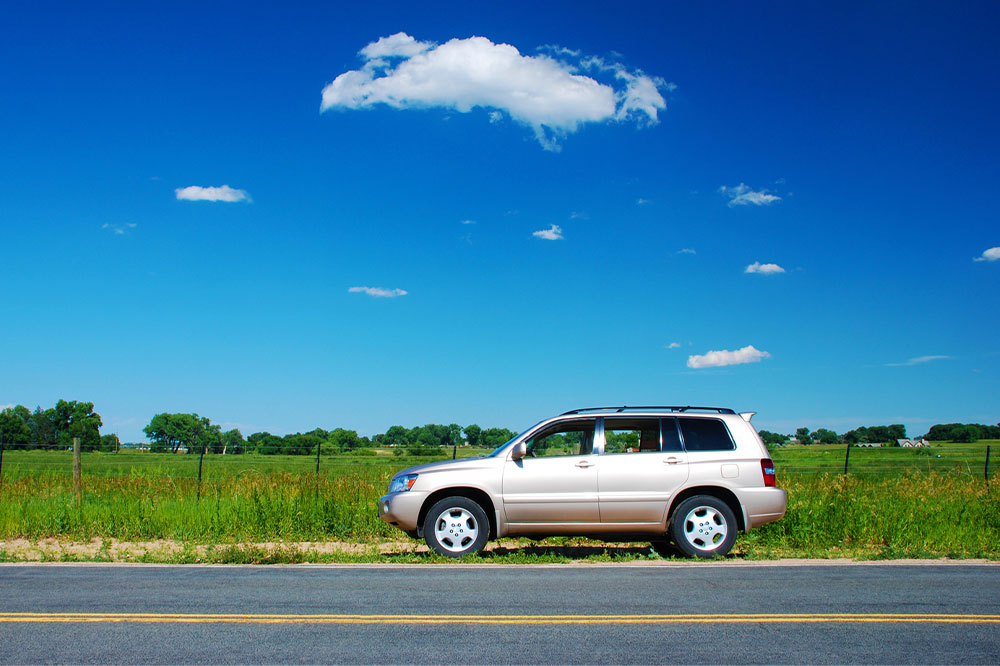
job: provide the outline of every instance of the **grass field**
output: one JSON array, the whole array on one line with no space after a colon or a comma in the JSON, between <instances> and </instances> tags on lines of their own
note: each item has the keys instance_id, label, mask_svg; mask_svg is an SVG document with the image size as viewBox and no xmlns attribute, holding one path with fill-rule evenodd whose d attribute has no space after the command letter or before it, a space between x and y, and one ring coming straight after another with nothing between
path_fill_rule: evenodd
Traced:
<instances>
[{"instance_id":1,"label":"grass field","mask_svg":"<svg viewBox=\"0 0 1000 666\"><path fill-rule=\"evenodd\" d=\"M75 502L71 453L7 451L4 455L0 493L0 541L54 539L81 542L97 538L133 542L167 540L187 545L165 559L194 560L194 545L208 545L197 552L208 561L235 561L379 559L375 543L406 540L405 536L377 519L374 504L398 469L430 459L392 456L390 452L325 457L316 476L314 458L287 456L206 456L199 500L197 480L198 457L134 452L83 454L83 501ZM849 476L843 476L844 446L815 446L772 449L781 485L789 491L789 511L783 520L741 536L734 552L744 557L1000 557L1000 503L996 491L989 493L982 475L987 443L971 445L941 445L923 449L851 449ZM492 558L558 561L582 553L587 557L645 557L641 546L606 550L599 542L557 538L532 547L514 541ZM245 544L290 544L338 541L371 546L337 554L303 552L293 545L258 552ZM0 559L18 559L18 555L0 546ZM402 555L422 561L435 560L427 555ZM458 452L464 456L483 453L466 449Z\"/></svg>"}]
</instances>

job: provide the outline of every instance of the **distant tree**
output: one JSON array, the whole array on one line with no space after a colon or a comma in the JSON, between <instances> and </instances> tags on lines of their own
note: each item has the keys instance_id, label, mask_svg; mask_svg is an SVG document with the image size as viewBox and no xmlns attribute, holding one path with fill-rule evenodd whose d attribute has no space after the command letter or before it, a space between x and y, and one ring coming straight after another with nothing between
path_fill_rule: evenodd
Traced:
<instances>
[{"instance_id":1,"label":"distant tree","mask_svg":"<svg viewBox=\"0 0 1000 666\"><path fill-rule=\"evenodd\" d=\"M383 437L383 445L390 447L404 447L410 443L409 435L409 431L402 426L394 425L387 430Z\"/></svg>"},{"instance_id":2,"label":"distant tree","mask_svg":"<svg viewBox=\"0 0 1000 666\"><path fill-rule=\"evenodd\" d=\"M303 434L296 433L292 435L287 435L281 440L280 449L280 453L290 455L306 455L315 454L317 448L324 440L315 435Z\"/></svg>"},{"instance_id":3,"label":"distant tree","mask_svg":"<svg viewBox=\"0 0 1000 666\"><path fill-rule=\"evenodd\" d=\"M152 443L151 451L168 451L176 454L183 446L189 454L200 453L203 447L208 451L221 451L221 428L210 423L209 419L192 413L163 413L155 415L143 430Z\"/></svg>"},{"instance_id":4,"label":"distant tree","mask_svg":"<svg viewBox=\"0 0 1000 666\"><path fill-rule=\"evenodd\" d=\"M780 446L785 444L790 438L789 436L776 433L765 430L757 431L766 446Z\"/></svg>"},{"instance_id":5,"label":"distant tree","mask_svg":"<svg viewBox=\"0 0 1000 666\"><path fill-rule=\"evenodd\" d=\"M476 424L470 424L464 428L465 439L469 446L477 447L480 446L480 440L482 432L482 428Z\"/></svg>"},{"instance_id":6,"label":"distant tree","mask_svg":"<svg viewBox=\"0 0 1000 666\"><path fill-rule=\"evenodd\" d=\"M795 437L799 444L807 445L811 443L811 439L810 430L805 427L801 427L796 430Z\"/></svg>"},{"instance_id":7,"label":"distant tree","mask_svg":"<svg viewBox=\"0 0 1000 666\"><path fill-rule=\"evenodd\" d=\"M812 439L814 443L825 444L836 444L839 440L837 433L831 430L823 428L818 428L812 435Z\"/></svg>"},{"instance_id":8,"label":"distant tree","mask_svg":"<svg viewBox=\"0 0 1000 666\"><path fill-rule=\"evenodd\" d=\"M222 454L241 454L245 452L246 448L246 443L239 429L233 429L222 433L221 438L223 446Z\"/></svg>"},{"instance_id":9,"label":"distant tree","mask_svg":"<svg viewBox=\"0 0 1000 666\"><path fill-rule=\"evenodd\" d=\"M29 411L21 406L6 408L0 411L0 441L6 448L26 448L31 440L32 432L28 425L28 420L31 416ZM20 409L27 413L27 419L23 413Z\"/></svg>"},{"instance_id":10,"label":"distant tree","mask_svg":"<svg viewBox=\"0 0 1000 666\"><path fill-rule=\"evenodd\" d=\"M488 448L495 448L512 438L517 434L512 431L505 428L490 428L482 431L479 445Z\"/></svg>"},{"instance_id":11,"label":"distant tree","mask_svg":"<svg viewBox=\"0 0 1000 666\"><path fill-rule=\"evenodd\" d=\"M329 433L328 440L332 448L338 452L342 452L351 451L361 446L361 440L356 431L337 428Z\"/></svg>"},{"instance_id":12,"label":"distant tree","mask_svg":"<svg viewBox=\"0 0 1000 666\"><path fill-rule=\"evenodd\" d=\"M109 434L103 435L100 440L100 450L106 452L117 452L120 446L120 441L117 434Z\"/></svg>"}]
</instances>

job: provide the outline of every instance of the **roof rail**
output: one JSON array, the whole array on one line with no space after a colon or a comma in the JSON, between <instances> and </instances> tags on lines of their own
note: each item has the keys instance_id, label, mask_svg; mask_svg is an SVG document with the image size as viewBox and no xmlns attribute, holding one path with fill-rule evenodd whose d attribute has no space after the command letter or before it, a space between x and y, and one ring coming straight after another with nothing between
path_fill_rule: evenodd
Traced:
<instances>
[{"instance_id":1,"label":"roof rail","mask_svg":"<svg viewBox=\"0 0 1000 666\"><path fill-rule=\"evenodd\" d=\"M735 414L734 409L719 407L715 407L689 406L628 406L596 407L576 409L565 412L560 416L579 414L590 412L603 412L620 413L630 411L665 411L679 413L692 411L705 412L710 412L722 414Z\"/></svg>"}]
</instances>

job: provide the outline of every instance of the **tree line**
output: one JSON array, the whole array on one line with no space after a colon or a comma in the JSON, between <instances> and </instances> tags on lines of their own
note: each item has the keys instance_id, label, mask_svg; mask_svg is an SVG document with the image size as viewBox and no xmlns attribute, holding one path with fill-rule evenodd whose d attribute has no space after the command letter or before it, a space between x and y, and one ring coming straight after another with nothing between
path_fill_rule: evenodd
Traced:
<instances>
[{"instance_id":1,"label":"tree line","mask_svg":"<svg viewBox=\"0 0 1000 666\"><path fill-rule=\"evenodd\" d=\"M74 437L81 439L81 450L86 451L102 450L107 451L116 451L120 444L115 434L100 436L99 428L103 425L100 415L94 412L94 404L90 402L67 401L60 399L55 406L44 410L39 406L33 411L22 405L0 409L0 443L9 448L42 449L71 448Z\"/></svg>"},{"instance_id":2,"label":"tree line","mask_svg":"<svg viewBox=\"0 0 1000 666\"><path fill-rule=\"evenodd\" d=\"M794 435L786 435L760 430L759 434L767 445L781 446L787 444L794 439L798 444L825 444L888 443L895 444L898 440L907 438L905 425L900 424L874 426L863 426L838 435L835 431L823 428L812 431L805 427L798 428ZM935 424L922 438L932 441L946 441L962 443L969 443L984 439L1000 439L1000 424L993 426L978 424Z\"/></svg>"},{"instance_id":3,"label":"tree line","mask_svg":"<svg viewBox=\"0 0 1000 666\"><path fill-rule=\"evenodd\" d=\"M216 454L258 454L315 455L318 446L321 454L342 453L375 447L391 447L397 454L430 455L439 453L442 448L463 445L493 449L514 436L516 432L503 428L483 428L478 425L428 424L411 428L395 425L383 433L370 437L358 435L357 431L340 428L329 430L317 428L308 432L280 436L260 431L244 437L239 429L223 431L221 426L195 413L161 413L155 415L143 430L154 452L197 453L203 450ZM53 407L44 410L39 406L33 411L22 405L0 409L0 443L9 448L38 449L69 449L74 438L80 438L83 451L117 451L121 445L116 434L100 435L99 428L103 425L91 402L61 400ZM767 446L782 446L794 439L801 444L874 443L892 443L907 437L904 424L864 426L839 434L823 427L814 431L800 426L792 436L760 429L759 433ZM1000 425L951 423L933 425L924 437L933 441L973 442L983 439L1000 439Z\"/></svg>"},{"instance_id":4,"label":"tree line","mask_svg":"<svg viewBox=\"0 0 1000 666\"><path fill-rule=\"evenodd\" d=\"M303 455L342 453L373 447L393 447L398 454L429 455L440 453L442 448L463 445L494 448L517 434L505 428L482 428L474 423L469 426L432 424L410 428L394 425L385 432L371 437L361 436L354 430L339 428L328 430L317 428L308 432L280 436L265 432L254 433L244 438L238 429L224 431L208 419L197 414L173 413L162 413L154 416L144 431L151 442L151 450L158 452L185 453L205 452L222 454Z\"/></svg>"}]
</instances>

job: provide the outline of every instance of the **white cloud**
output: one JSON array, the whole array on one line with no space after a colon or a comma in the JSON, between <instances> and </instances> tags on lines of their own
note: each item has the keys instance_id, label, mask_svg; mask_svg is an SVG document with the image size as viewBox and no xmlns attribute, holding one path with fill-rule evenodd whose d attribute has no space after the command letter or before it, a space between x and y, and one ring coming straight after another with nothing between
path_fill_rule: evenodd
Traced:
<instances>
[{"instance_id":1,"label":"white cloud","mask_svg":"<svg viewBox=\"0 0 1000 666\"><path fill-rule=\"evenodd\" d=\"M687 367L696 369L700 368L717 367L758 362L771 356L769 352L757 350L754 346L750 345L734 351L723 350L719 351L710 351L703 355L693 355L688 357Z\"/></svg>"},{"instance_id":2,"label":"white cloud","mask_svg":"<svg viewBox=\"0 0 1000 666\"><path fill-rule=\"evenodd\" d=\"M1000 260L1000 247L994 247L988 249L984 251L980 257L974 258L974 261L980 262L981 261L995 261Z\"/></svg>"},{"instance_id":3,"label":"white cloud","mask_svg":"<svg viewBox=\"0 0 1000 666\"><path fill-rule=\"evenodd\" d=\"M681 347L680 343L676 342L673 342L666 346L667 349L674 349L679 348Z\"/></svg>"},{"instance_id":4,"label":"white cloud","mask_svg":"<svg viewBox=\"0 0 1000 666\"><path fill-rule=\"evenodd\" d=\"M786 273L785 269L778 265L773 263L762 264L759 262L755 262L746 267L744 272L750 274L773 274Z\"/></svg>"},{"instance_id":5,"label":"white cloud","mask_svg":"<svg viewBox=\"0 0 1000 666\"><path fill-rule=\"evenodd\" d=\"M639 197L636 201L636 205L642 206L651 203L651 201L647 199Z\"/></svg>"},{"instance_id":6,"label":"white cloud","mask_svg":"<svg viewBox=\"0 0 1000 666\"><path fill-rule=\"evenodd\" d=\"M692 248L683 248L676 253L678 254L682 254L697 255L696 251Z\"/></svg>"},{"instance_id":7,"label":"white cloud","mask_svg":"<svg viewBox=\"0 0 1000 666\"><path fill-rule=\"evenodd\" d=\"M564 238L562 234L562 228L558 225L552 223L550 229L536 231L531 234L535 237L547 240L559 240Z\"/></svg>"},{"instance_id":8,"label":"white cloud","mask_svg":"<svg viewBox=\"0 0 1000 666\"><path fill-rule=\"evenodd\" d=\"M951 359L952 357L945 355L929 355L925 356L915 357L903 362L895 363L890 363L884 364L888 367L907 367L939 360Z\"/></svg>"},{"instance_id":9,"label":"white cloud","mask_svg":"<svg viewBox=\"0 0 1000 666\"><path fill-rule=\"evenodd\" d=\"M718 191L731 199L727 206L732 207L739 205L747 205L751 204L759 206L764 205L768 205L781 200L781 197L770 193L765 189L755 191L745 184L741 182L738 186L732 187L721 186Z\"/></svg>"},{"instance_id":10,"label":"white cloud","mask_svg":"<svg viewBox=\"0 0 1000 666\"><path fill-rule=\"evenodd\" d=\"M379 287L356 286L348 288L349 293L363 293L376 298L394 298L407 295L409 293L402 289L387 289Z\"/></svg>"},{"instance_id":11,"label":"white cloud","mask_svg":"<svg viewBox=\"0 0 1000 666\"><path fill-rule=\"evenodd\" d=\"M123 225L118 225L106 223L100 228L111 231L114 235L125 235L128 230L138 227L136 223L127 223Z\"/></svg>"},{"instance_id":12,"label":"white cloud","mask_svg":"<svg viewBox=\"0 0 1000 666\"><path fill-rule=\"evenodd\" d=\"M227 185L223 185L219 187L211 187L191 186L175 189L176 197L178 200L201 201L217 201L230 202L251 201L249 194L244 190L231 188Z\"/></svg>"},{"instance_id":13,"label":"white cloud","mask_svg":"<svg viewBox=\"0 0 1000 666\"><path fill-rule=\"evenodd\" d=\"M460 224L465 225L474 225L478 223L474 220L470 219L465 219L460 222Z\"/></svg>"},{"instance_id":14,"label":"white cloud","mask_svg":"<svg viewBox=\"0 0 1000 666\"><path fill-rule=\"evenodd\" d=\"M402 32L367 45L358 53L365 62L360 69L343 72L322 90L321 112L334 108L357 109L383 104L400 109L440 107L466 113L479 106L490 111L490 122L497 122L503 113L531 128L544 149L559 150L558 140L585 123L634 120L640 124L655 124L666 104L660 90L672 90L671 84L638 71L629 71L619 63L607 64L596 59L580 59L579 53L557 47L546 47L554 55L525 56L510 44L497 44L484 37L457 38L440 45L419 41ZM598 71L606 82L579 73L585 61L587 68Z\"/></svg>"},{"instance_id":15,"label":"white cloud","mask_svg":"<svg viewBox=\"0 0 1000 666\"><path fill-rule=\"evenodd\" d=\"M430 42L420 42L405 33L400 32L390 36L381 38L375 42L369 44L360 51L360 55L367 60L374 60L380 58L391 58L396 57L409 58L429 50L435 45Z\"/></svg>"}]
</instances>

